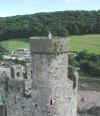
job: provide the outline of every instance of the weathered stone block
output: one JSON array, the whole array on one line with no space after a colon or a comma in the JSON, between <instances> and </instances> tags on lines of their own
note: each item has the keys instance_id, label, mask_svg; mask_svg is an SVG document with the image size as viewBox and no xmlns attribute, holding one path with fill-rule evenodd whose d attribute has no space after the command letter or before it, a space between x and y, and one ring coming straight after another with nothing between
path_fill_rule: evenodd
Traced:
<instances>
[{"instance_id":1,"label":"weathered stone block","mask_svg":"<svg viewBox=\"0 0 100 116\"><path fill-rule=\"evenodd\" d=\"M62 38L56 39L58 38L50 39L49 39L45 37L38 38L34 37L32 37L30 38L31 50L32 54L36 53L34 54L38 53L36 54L47 54L45 53L50 54L60 53L67 52L67 38Z\"/></svg>"}]
</instances>

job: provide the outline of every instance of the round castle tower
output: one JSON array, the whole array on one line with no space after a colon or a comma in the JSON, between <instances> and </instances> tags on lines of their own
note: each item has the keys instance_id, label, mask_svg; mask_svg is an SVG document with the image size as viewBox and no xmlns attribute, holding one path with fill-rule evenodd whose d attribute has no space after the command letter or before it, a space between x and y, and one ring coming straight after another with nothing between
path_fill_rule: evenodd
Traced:
<instances>
[{"instance_id":1,"label":"round castle tower","mask_svg":"<svg viewBox=\"0 0 100 116\"><path fill-rule=\"evenodd\" d=\"M62 38L56 37L53 39L49 39L45 37L31 37L30 39L32 58L32 79L33 81L32 86L32 90L33 108L33 116L77 116L77 87L73 87L73 83L72 79L68 78L68 65L67 42L67 38Z\"/></svg>"}]
</instances>

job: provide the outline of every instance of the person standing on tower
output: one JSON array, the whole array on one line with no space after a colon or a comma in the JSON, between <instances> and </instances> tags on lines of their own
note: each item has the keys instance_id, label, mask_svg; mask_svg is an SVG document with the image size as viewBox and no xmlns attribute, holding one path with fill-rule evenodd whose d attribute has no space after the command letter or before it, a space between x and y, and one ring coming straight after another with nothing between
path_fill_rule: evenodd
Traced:
<instances>
[{"instance_id":1,"label":"person standing on tower","mask_svg":"<svg viewBox=\"0 0 100 116\"><path fill-rule=\"evenodd\" d=\"M50 32L49 31L48 38L50 39L54 38L53 37L52 33Z\"/></svg>"}]
</instances>

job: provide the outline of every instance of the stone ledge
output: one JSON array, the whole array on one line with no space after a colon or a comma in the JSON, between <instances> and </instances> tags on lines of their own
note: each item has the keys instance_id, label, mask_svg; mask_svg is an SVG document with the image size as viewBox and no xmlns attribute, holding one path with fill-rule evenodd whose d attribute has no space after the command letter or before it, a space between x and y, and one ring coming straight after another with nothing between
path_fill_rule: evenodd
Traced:
<instances>
[{"instance_id":1,"label":"stone ledge","mask_svg":"<svg viewBox=\"0 0 100 116\"><path fill-rule=\"evenodd\" d=\"M49 39L46 37L30 37L31 49L31 53L34 54L52 54L50 55L55 54L53 55L58 54L60 54L67 53L67 39L65 38L59 38L55 37L54 39Z\"/></svg>"}]
</instances>

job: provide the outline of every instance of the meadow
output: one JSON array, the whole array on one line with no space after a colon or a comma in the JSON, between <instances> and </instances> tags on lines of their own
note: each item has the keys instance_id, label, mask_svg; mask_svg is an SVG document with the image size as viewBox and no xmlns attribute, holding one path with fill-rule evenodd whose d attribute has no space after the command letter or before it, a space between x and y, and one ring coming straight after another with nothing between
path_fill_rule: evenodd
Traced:
<instances>
[{"instance_id":1,"label":"meadow","mask_svg":"<svg viewBox=\"0 0 100 116\"><path fill-rule=\"evenodd\" d=\"M92 35L88 35L74 36L70 36L69 39L70 39L69 42L69 47L70 51L75 51L79 52L85 50L89 53L100 54L100 34L90 34Z\"/></svg>"},{"instance_id":2,"label":"meadow","mask_svg":"<svg viewBox=\"0 0 100 116\"><path fill-rule=\"evenodd\" d=\"M69 38L69 51L74 51L79 52L85 50L90 53L99 54L100 54L100 34L92 34L88 35L84 35L76 36L71 36L67 37ZM23 38L17 38L15 39L8 40L2 41L0 41L0 45L1 45L5 48L9 49L10 53L12 50L17 50L19 48L29 48L29 39Z\"/></svg>"},{"instance_id":3,"label":"meadow","mask_svg":"<svg viewBox=\"0 0 100 116\"><path fill-rule=\"evenodd\" d=\"M6 40L4 41L0 41L0 45L5 48L9 50L9 52L14 51L20 48L29 48L29 40L25 38L15 38L17 39Z\"/></svg>"}]
</instances>

